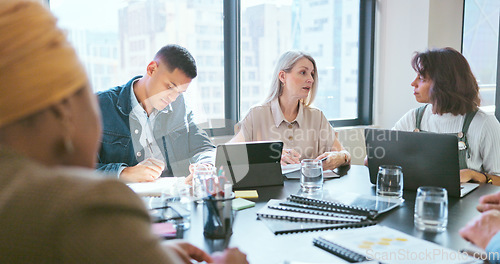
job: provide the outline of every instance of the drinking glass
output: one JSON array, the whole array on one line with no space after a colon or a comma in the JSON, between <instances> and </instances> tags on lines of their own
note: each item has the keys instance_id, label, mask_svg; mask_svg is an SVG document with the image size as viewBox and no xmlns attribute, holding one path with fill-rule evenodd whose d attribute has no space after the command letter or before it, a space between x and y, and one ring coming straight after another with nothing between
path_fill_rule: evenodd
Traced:
<instances>
[{"instance_id":1,"label":"drinking glass","mask_svg":"<svg viewBox=\"0 0 500 264\"><path fill-rule=\"evenodd\" d=\"M201 203L203 198L209 195L213 190L213 185L214 181L213 180L215 171L213 167L208 165L202 164L198 164L195 168L193 175L193 179L192 183L193 189L193 197Z\"/></svg>"},{"instance_id":2,"label":"drinking glass","mask_svg":"<svg viewBox=\"0 0 500 264\"><path fill-rule=\"evenodd\" d=\"M301 176L300 181L301 187L304 192L313 192L322 189L323 185L323 173L322 164L320 160L308 159L304 159L301 163Z\"/></svg>"},{"instance_id":3,"label":"drinking glass","mask_svg":"<svg viewBox=\"0 0 500 264\"><path fill-rule=\"evenodd\" d=\"M190 186L186 184L180 182L173 185L162 190L161 198L162 206L162 217L164 221L168 222L172 222L175 228L183 230L189 229L190 225L190 217L192 208L192 204L193 200L190 194Z\"/></svg>"},{"instance_id":4,"label":"drinking glass","mask_svg":"<svg viewBox=\"0 0 500 264\"><path fill-rule=\"evenodd\" d=\"M390 197L397 198L402 198L403 190L403 175L401 166L391 165L381 165L378 172L377 177L377 184L376 188L377 192L377 195Z\"/></svg>"},{"instance_id":5,"label":"drinking glass","mask_svg":"<svg viewBox=\"0 0 500 264\"><path fill-rule=\"evenodd\" d=\"M437 187L419 187L417 191L414 215L414 223L417 229L422 231L441 232L446 230L448 219L448 200L447 191L445 188Z\"/></svg>"}]
</instances>

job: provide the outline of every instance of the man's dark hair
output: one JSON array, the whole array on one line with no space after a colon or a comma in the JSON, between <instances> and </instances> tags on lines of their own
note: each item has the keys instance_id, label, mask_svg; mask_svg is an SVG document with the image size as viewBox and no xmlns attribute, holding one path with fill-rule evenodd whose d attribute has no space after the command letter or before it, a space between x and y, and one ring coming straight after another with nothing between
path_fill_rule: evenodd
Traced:
<instances>
[{"instance_id":1,"label":"man's dark hair","mask_svg":"<svg viewBox=\"0 0 500 264\"><path fill-rule=\"evenodd\" d=\"M423 77L431 79L434 82L430 89L430 101L433 106L433 112L440 114L449 113L456 115L462 115L476 110L480 104L479 92L479 88L476 80L465 57L453 48L448 48L430 50L415 54L411 62L413 69Z\"/></svg>"},{"instance_id":2,"label":"man's dark hair","mask_svg":"<svg viewBox=\"0 0 500 264\"><path fill-rule=\"evenodd\" d=\"M178 45L174 44L170 44L161 48L156 54L154 58L155 61L161 60L160 61L166 64L167 69L171 72L178 69L185 73L188 78L194 79L197 75L197 70L196 63L193 57L187 49Z\"/></svg>"}]
</instances>

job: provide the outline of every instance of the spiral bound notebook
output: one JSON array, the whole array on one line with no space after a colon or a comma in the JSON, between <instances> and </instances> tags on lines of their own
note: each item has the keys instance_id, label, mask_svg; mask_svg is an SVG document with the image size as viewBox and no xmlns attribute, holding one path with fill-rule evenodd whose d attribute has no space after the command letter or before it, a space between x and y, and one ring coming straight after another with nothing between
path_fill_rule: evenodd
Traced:
<instances>
[{"instance_id":1,"label":"spiral bound notebook","mask_svg":"<svg viewBox=\"0 0 500 264\"><path fill-rule=\"evenodd\" d=\"M313 240L314 245L350 262L360 262L368 260L378 260L388 264L403 263L407 264L426 263L440 264L481 263L482 262L460 252L449 249L422 239L417 238L388 227L377 225L357 229L341 230L332 231Z\"/></svg>"},{"instance_id":2,"label":"spiral bound notebook","mask_svg":"<svg viewBox=\"0 0 500 264\"><path fill-rule=\"evenodd\" d=\"M275 235L300 232L304 232L324 230L344 228L350 228L361 227L375 224L376 222L368 220L366 216L340 214L318 210L314 210L284 206L283 204L289 204L284 200L279 200L273 199L268 202L266 206L260 209L256 214Z\"/></svg>"},{"instance_id":3,"label":"spiral bound notebook","mask_svg":"<svg viewBox=\"0 0 500 264\"><path fill-rule=\"evenodd\" d=\"M368 226L376 224L376 222L369 220L360 221L354 222L345 222L341 221L333 222L323 222L288 220L283 219L267 218L261 218L265 225L276 235L293 233L306 232L318 231L336 229L355 228Z\"/></svg>"},{"instance_id":4,"label":"spiral bound notebook","mask_svg":"<svg viewBox=\"0 0 500 264\"><path fill-rule=\"evenodd\" d=\"M304 205L303 204L286 201L280 201L279 205L269 204L267 208L278 210L293 212L310 214L326 216L345 218L352 219L366 220L368 216L360 215L354 215L350 214L340 213L333 212L329 210L324 210L323 208L319 208L314 206Z\"/></svg>"},{"instance_id":5,"label":"spiral bound notebook","mask_svg":"<svg viewBox=\"0 0 500 264\"><path fill-rule=\"evenodd\" d=\"M295 210L295 208L279 205L286 201L284 200L271 199L266 205L257 212L257 216L260 218L271 218L276 219L297 221L310 222L339 223L337 222L359 222L367 219L362 216L353 215L330 213L322 211L316 210Z\"/></svg>"},{"instance_id":6,"label":"spiral bound notebook","mask_svg":"<svg viewBox=\"0 0 500 264\"><path fill-rule=\"evenodd\" d=\"M301 204L312 209L323 210L332 212L356 215L363 215L373 220L381 214L391 210L401 205L405 201L402 199L398 199L376 196L363 195L354 193L344 192L337 192L333 194L326 194L324 199L317 199L309 198L297 195L290 195L288 201L295 203Z\"/></svg>"}]
</instances>

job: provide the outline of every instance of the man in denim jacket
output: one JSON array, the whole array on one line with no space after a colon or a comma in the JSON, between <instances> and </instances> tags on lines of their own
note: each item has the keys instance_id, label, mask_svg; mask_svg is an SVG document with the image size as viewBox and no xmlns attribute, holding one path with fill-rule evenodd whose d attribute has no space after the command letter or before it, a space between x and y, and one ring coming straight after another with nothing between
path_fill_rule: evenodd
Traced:
<instances>
[{"instance_id":1,"label":"man in denim jacket","mask_svg":"<svg viewBox=\"0 0 500 264\"><path fill-rule=\"evenodd\" d=\"M193 123L193 113L187 109L182 94L186 90L192 79L196 77L197 71L194 59L186 49L177 45L167 45L158 51L153 60L148 64L146 74L142 76L136 76L126 84L97 94L102 113L103 133L97 168L109 174L124 180L132 182L152 181L161 176L187 176L190 172L190 164L197 163L213 163L214 147L206 133Z\"/></svg>"}]
</instances>

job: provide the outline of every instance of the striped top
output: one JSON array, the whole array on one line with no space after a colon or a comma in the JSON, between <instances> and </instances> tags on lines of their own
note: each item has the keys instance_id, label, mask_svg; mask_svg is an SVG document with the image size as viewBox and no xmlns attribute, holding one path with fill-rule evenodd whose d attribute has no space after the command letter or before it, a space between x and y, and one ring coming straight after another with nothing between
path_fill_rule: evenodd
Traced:
<instances>
[{"instance_id":1,"label":"striped top","mask_svg":"<svg viewBox=\"0 0 500 264\"><path fill-rule=\"evenodd\" d=\"M467 159L467 168L474 170L500 176L500 124L495 116L486 113L480 109L475 116L471 123L467 133L467 138L470 150L470 158ZM457 133L461 131L465 119L465 115L459 115L455 116L449 113L441 115L432 113L432 105L426 108L422 118L421 126L421 130L424 131L439 133ZM408 112L393 126L393 130L414 131L416 122L415 115L416 109L413 109Z\"/></svg>"}]
</instances>

